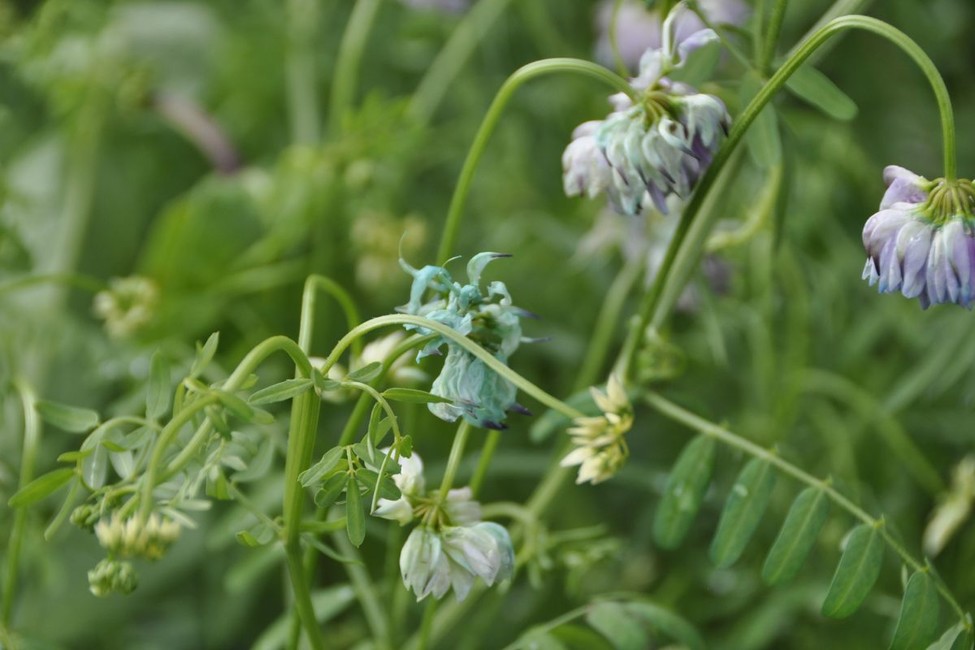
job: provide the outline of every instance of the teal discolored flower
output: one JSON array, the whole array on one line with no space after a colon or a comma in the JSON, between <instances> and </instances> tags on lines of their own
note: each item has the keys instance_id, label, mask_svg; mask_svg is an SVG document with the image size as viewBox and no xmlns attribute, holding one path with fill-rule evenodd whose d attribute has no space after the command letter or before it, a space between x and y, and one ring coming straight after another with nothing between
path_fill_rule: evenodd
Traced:
<instances>
[{"instance_id":1,"label":"teal discolored flower","mask_svg":"<svg viewBox=\"0 0 975 650\"><path fill-rule=\"evenodd\" d=\"M506 285L499 281L490 282L485 292L480 286L480 275L490 261L509 255L485 252L472 257L467 266L468 283L463 285L454 281L445 268L429 265L417 270L401 261L402 267L414 277L409 302L399 309L404 313L423 316L443 324L462 334L488 351L497 359L505 363L522 341L520 318L526 313L514 306ZM452 422L462 417L473 425L503 430L507 411L520 408L515 404L516 390L511 383L487 367L485 363L443 336L436 336L419 351L417 359L436 354L446 345L447 353L442 371L433 383L431 393L451 400L429 405L430 411L439 418ZM424 327L406 326L424 335L433 333Z\"/></svg>"}]
</instances>

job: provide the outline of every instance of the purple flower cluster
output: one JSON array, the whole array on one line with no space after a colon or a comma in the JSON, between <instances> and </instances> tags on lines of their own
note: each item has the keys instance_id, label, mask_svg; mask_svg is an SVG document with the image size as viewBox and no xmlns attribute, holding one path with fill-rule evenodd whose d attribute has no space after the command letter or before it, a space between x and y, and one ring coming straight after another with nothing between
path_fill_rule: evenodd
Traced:
<instances>
[{"instance_id":1,"label":"purple flower cluster","mask_svg":"<svg viewBox=\"0 0 975 650\"><path fill-rule=\"evenodd\" d=\"M884 171L884 179L888 188L881 202L879 211L868 219L863 229L863 241L868 257L862 276L882 293L900 291L905 297L918 298L923 308L940 303L955 303L971 309L973 302L973 283L975 279L975 219L972 215L975 189L970 181L929 181L901 167L889 166Z\"/></svg>"}]
</instances>

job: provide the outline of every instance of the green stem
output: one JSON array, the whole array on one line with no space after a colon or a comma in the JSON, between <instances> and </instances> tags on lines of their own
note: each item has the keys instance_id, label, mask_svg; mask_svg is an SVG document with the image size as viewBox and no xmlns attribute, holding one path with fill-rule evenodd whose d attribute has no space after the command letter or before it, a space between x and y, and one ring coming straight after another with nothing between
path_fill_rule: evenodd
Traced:
<instances>
[{"instance_id":1,"label":"green stem","mask_svg":"<svg viewBox=\"0 0 975 650\"><path fill-rule=\"evenodd\" d=\"M419 650L429 650L431 643L431 639L433 627L438 601L434 599L430 599L425 607L419 635L419 640L416 646Z\"/></svg>"},{"instance_id":2,"label":"green stem","mask_svg":"<svg viewBox=\"0 0 975 650\"><path fill-rule=\"evenodd\" d=\"M431 64L418 85L407 108L408 115L420 124L427 124L430 120L449 90L452 83L490 29L512 0L480 0L470 9L452 32L448 40Z\"/></svg>"},{"instance_id":3,"label":"green stem","mask_svg":"<svg viewBox=\"0 0 975 650\"><path fill-rule=\"evenodd\" d=\"M79 274L69 273L57 273L44 275L32 275L19 278L0 284L0 295L42 284L50 283L76 287L94 293L98 292L106 288L106 283L96 278Z\"/></svg>"},{"instance_id":4,"label":"green stem","mask_svg":"<svg viewBox=\"0 0 975 650\"><path fill-rule=\"evenodd\" d=\"M447 462L445 472L438 493L438 503L442 504L446 502L448 493L452 487L466 444L471 426L466 420L463 420L459 426L455 435Z\"/></svg>"},{"instance_id":5,"label":"green stem","mask_svg":"<svg viewBox=\"0 0 975 650\"><path fill-rule=\"evenodd\" d=\"M411 325L434 332L448 339L482 361L488 368L546 406L555 410L570 418L582 417L582 413L546 392L514 371L483 348L463 335L443 324L423 317L403 314L396 314L377 317L364 322L345 335L335 346L323 365L322 372L326 373L355 339L373 330L389 326Z\"/></svg>"},{"instance_id":6,"label":"green stem","mask_svg":"<svg viewBox=\"0 0 975 650\"><path fill-rule=\"evenodd\" d=\"M500 440L500 431L496 430L490 430L487 435L476 467L469 484L474 497L479 491L487 472L495 450Z\"/></svg>"},{"instance_id":7,"label":"green stem","mask_svg":"<svg viewBox=\"0 0 975 650\"><path fill-rule=\"evenodd\" d=\"M314 44L319 14L317 0L289 0L287 7L288 15L288 49L285 67L288 102L292 141L297 144L312 145L318 142L320 138L319 128L320 118L316 95L316 77Z\"/></svg>"},{"instance_id":8,"label":"green stem","mask_svg":"<svg viewBox=\"0 0 975 650\"><path fill-rule=\"evenodd\" d=\"M568 58L553 58L534 62L523 66L510 75L499 90L491 104L480 126L463 165L448 211L436 260L447 260L453 251L460 222L476 168L486 148L487 143L504 110L514 93L522 84L536 77L558 72L569 72L591 77L604 82L616 90L627 94L636 100L636 93L626 80L601 66L587 61Z\"/></svg>"},{"instance_id":9,"label":"green stem","mask_svg":"<svg viewBox=\"0 0 975 650\"><path fill-rule=\"evenodd\" d=\"M329 113L329 134L334 138L341 132L343 118L354 102L359 66L366 43L382 0L357 0L351 14L340 43L332 86Z\"/></svg>"},{"instance_id":10,"label":"green stem","mask_svg":"<svg viewBox=\"0 0 975 650\"><path fill-rule=\"evenodd\" d=\"M769 18L768 26L765 33L760 40L761 46L761 51L757 62L758 68L763 74L767 73L774 56L776 46L780 33L783 20L788 2L788 0L775 0Z\"/></svg>"},{"instance_id":11,"label":"green stem","mask_svg":"<svg viewBox=\"0 0 975 650\"><path fill-rule=\"evenodd\" d=\"M625 77L629 76L629 71L619 49L618 34L618 26L620 13L624 0L614 0L610 17L608 36L612 55L617 72L620 76Z\"/></svg>"},{"instance_id":12,"label":"green stem","mask_svg":"<svg viewBox=\"0 0 975 650\"><path fill-rule=\"evenodd\" d=\"M926 564L913 557L889 531L881 518L874 518L831 485L829 481L817 478L782 458L777 454L694 414L655 393L649 393L644 398L647 404L667 417L703 434L713 438L748 455L775 466L778 470L803 484L823 491L831 500L858 520L877 529L886 542L909 568L916 571L924 571ZM965 612L939 577L936 581L938 591L962 621L966 620Z\"/></svg>"},{"instance_id":13,"label":"green stem","mask_svg":"<svg viewBox=\"0 0 975 650\"><path fill-rule=\"evenodd\" d=\"M685 237L695 221L712 186L753 121L798 68L823 44L836 34L855 28L871 32L889 40L908 54L922 70L929 82L935 95L940 113L944 146L945 179L954 180L956 171L955 130L950 101L945 85L933 63L920 47L902 32L882 21L864 16L844 16L832 20L805 40L774 74L735 121L724 144L717 152L712 163L700 181L684 212L654 283L644 298L637 327L631 332L623 363L624 375L629 371L638 348L637 341L655 314L663 289Z\"/></svg>"},{"instance_id":14,"label":"green stem","mask_svg":"<svg viewBox=\"0 0 975 650\"><path fill-rule=\"evenodd\" d=\"M40 444L42 424L35 408L37 398L31 386L24 379L18 378L12 383L19 394L24 418L24 431L18 487L22 488L33 480L37 453ZM6 568L2 596L2 609L0 609L0 629L9 631L12 615L14 598L19 570L20 553L24 539L28 508L17 508L11 528L6 561Z\"/></svg>"},{"instance_id":15,"label":"green stem","mask_svg":"<svg viewBox=\"0 0 975 650\"><path fill-rule=\"evenodd\" d=\"M303 291L298 344L306 354L310 354L314 325L317 291L321 290L332 296L339 304L345 313L349 329L355 328L361 321L359 312L351 295L339 284L325 276L315 274L310 276L306 279ZM351 346L353 357L360 357L362 349L361 339L356 339Z\"/></svg>"}]
</instances>

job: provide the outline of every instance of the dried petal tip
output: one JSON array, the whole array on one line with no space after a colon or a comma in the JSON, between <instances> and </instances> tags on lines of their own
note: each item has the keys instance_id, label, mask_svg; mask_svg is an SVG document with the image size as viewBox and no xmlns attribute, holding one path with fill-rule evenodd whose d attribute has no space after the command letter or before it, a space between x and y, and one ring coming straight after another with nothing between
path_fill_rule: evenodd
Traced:
<instances>
[{"instance_id":1,"label":"dried petal tip","mask_svg":"<svg viewBox=\"0 0 975 650\"><path fill-rule=\"evenodd\" d=\"M881 210L869 218L863 229L863 242L868 256L862 277L882 293L900 291L905 297L918 298L923 308L940 303L955 303L970 309L975 301L975 220L972 208L975 203L975 189L970 181L929 181L903 168L890 165L883 173L889 187L881 202Z\"/></svg>"}]
</instances>

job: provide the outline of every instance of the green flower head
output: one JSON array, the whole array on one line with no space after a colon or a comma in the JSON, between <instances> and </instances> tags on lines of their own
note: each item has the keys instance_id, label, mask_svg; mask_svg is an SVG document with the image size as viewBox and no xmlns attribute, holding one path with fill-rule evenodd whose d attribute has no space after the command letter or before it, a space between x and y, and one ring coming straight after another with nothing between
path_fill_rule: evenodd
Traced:
<instances>
[{"instance_id":1,"label":"green flower head","mask_svg":"<svg viewBox=\"0 0 975 650\"><path fill-rule=\"evenodd\" d=\"M490 282L485 292L480 285L480 274L490 261L509 255L490 252L483 252L471 258L467 266L468 283L463 285L455 281L444 267L428 265L417 271L401 260L402 267L414 277L409 302L398 310L413 315L420 315L448 326L483 347L499 360L505 363L522 341L520 318L525 312L513 306L511 297L504 283L499 281ZM442 336L437 336L425 345L417 355L417 361L428 355L440 354L444 344L448 349L443 369L433 384L431 392L452 401L429 405L430 411L443 420L455 421L461 416L473 425L503 430L507 411L520 409L515 403L516 389L512 384L492 371L480 360ZM426 328L410 325L406 328L425 335L433 333Z\"/></svg>"}]
</instances>

